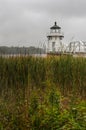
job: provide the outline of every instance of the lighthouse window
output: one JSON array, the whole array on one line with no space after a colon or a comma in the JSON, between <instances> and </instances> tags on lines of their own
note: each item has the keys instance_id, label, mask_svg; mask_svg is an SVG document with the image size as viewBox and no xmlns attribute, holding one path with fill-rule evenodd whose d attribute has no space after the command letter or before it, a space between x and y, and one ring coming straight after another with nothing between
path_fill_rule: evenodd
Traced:
<instances>
[{"instance_id":1,"label":"lighthouse window","mask_svg":"<svg viewBox=\"0 0 86 130\"><path fill-rule=\"evenodd\" d=\"M52 51L55 52L55 42L53 42L52 45Z\"/></svg>"}]
</instances>

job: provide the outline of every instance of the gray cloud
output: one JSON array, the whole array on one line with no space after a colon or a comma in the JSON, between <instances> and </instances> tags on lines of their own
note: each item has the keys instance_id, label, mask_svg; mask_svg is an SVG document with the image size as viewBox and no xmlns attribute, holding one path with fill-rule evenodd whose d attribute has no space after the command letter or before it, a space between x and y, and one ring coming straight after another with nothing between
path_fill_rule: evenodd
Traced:
<instances>
[{"instance_id":1,"label":"gray cloud","mask_svg":"<svg viewBox=\"0 0 86 130\"><path fill-rule=\"evenodd\" d=\"M86 9L86 1L84 0L0 0L0 45L11 45L15 46L19 44L23 46L36 45L34 44L38 45L40 41L43 42L44 42L48 39L46 39L46 34L49 30L50 26L52 26L54 21L58 21L56 22L61 26L63 31L64 31L65 36L65 40L63 41L68 41L72 39L70 38L74 35L75 39L82 40L86 40L86 35L85 37L86 32L85 27L86 29L86 13L85 15ZM18 44L18 41L22 41L21 43L19 42Z\"/></svg>"}]
</instances>

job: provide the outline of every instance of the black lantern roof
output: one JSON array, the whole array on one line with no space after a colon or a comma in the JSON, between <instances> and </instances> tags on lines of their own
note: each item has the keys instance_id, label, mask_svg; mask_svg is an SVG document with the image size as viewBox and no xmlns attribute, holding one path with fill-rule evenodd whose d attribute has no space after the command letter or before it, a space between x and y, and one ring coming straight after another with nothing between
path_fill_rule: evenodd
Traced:
<instances>
[{"instance_id":1,"label":"black lantern roof","mask_svg":"<svg viewBox=\"0 0 86 130\"><path fill-rule=\"evenodd\" d=\"M49 29L60 29L62 28L58 26L56 22L55 22L54 26L53 26Z\"/></svg>"}]
</instances>

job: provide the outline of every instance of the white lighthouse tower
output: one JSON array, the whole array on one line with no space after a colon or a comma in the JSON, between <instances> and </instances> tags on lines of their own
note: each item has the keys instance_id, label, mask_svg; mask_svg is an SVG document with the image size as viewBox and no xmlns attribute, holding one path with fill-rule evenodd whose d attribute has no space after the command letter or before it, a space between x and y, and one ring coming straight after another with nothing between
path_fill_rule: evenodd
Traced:
<instances>
[{"instance_id":1,"label":"white lighthouse tower","mask_svg":"<svg viewBox=\"0 0 86 130\"><path fill-rule=\"evenodd\" d=\"M47 36L48 40L47 51L47 53L53 53L57 54L62 52L63 46L62 41L60 40L62 40L64 36L61 31L61 27L58 26L56 22L53 24L55 25L50 28L50 32Z\"/></svg>"}]
</instances>

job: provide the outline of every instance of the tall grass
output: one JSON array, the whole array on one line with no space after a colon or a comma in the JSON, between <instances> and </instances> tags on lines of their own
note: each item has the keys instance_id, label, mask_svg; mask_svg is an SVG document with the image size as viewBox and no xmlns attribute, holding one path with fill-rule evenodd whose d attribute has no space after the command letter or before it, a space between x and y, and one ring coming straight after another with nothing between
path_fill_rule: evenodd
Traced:
<instances>
[{"instance_id":1,"label":"tall grass","mask_svg":"<svg viewBox=\"0 0 86 130\"><path fill-rule=\"evenodd\" d=\"M82 101L81 103L80 98L85 99L86 99L86 59L84 58L74 58L69 56L67 57L60 56L62 57L49 57L45 58L27 57L12 57L6 58L0 57L0 130L11 130L9 129L16 130L59 130L70 130L68 129L75 130L85 130L86 126L86 103Z\"/></svg>"},{"instance_id":2,"label":"tall grass","mask_svg":"<svg viewBox=\"0 0 86 130\"><path fill-rule=\"evenodd\" d=\"M47 85L53 83L65 94L72 92L75 92L80 95L85 96L86 94L86 59L84 58L74 58L67 56L69 57L62 57L58 58L56 57L46 58L42 58L24 57L20 57L2 58L1 56L0 61L0 91L1 93L4 89L9 90L7 89L11 88L15 90L19 88L25 89L27 86L31 88L32 89L35 87L44 89L43 88L47 87Z\"/></svg>"}]
</instances>

